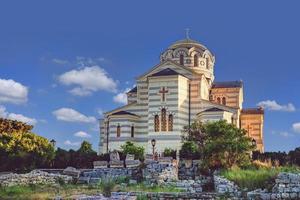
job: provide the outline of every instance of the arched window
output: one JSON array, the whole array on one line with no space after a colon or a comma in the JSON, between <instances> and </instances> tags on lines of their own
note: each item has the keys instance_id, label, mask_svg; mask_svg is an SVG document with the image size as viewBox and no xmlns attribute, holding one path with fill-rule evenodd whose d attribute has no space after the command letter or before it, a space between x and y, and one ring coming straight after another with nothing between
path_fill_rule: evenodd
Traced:
<instances>
[{"instance_id":1,"label":"arched window","mask_svg":"<svg viewBox=\"0 0 300 200\"><path fill-rule=\"evenodd\" d=\"M159 125L160 127L159 116L157 115L155 115L154 120L154 128L155 132L159 132Z\"/></svg>"},{"instance_id":2,"label":"arched window","mask_svg":"<svg viewBox=\"0 0 300 200\"><path fill-rule=\"evenodd\" d=\"M194 67L197 67L199 62L198 55L194 55Z\"/></svg>"},{"instance_id":3,"label":"arched window","mask_svg":"<svg viewBox=\"0 0 300 200\"><path fill-rule=\"evenodd\" d=\"M184 55L182 53L180 56L180 65L184 65Z\"/></svg>"},{"instance_id":4,"label":"arched window","mask_svg":"<svg viewBox=\"0 0 300 200\"><path fill-rule=\"evenodd\" d=\"M226 98L224 96L222 99L222 104L225 105L226 105Z\"/></svg>"},{"instance_id":5,"label":"arched window","mask_svg":"<svg viewBox=\"0 0 300 200\"><path fill-rule=\"evenodd\" d=\"M120 137L121 133L121 127L118 123L117 130L117 137Z\"/></svg>"},{"instance_id":6,"label":"arched window","mask_svg":"<svg viewBox=\"0 0 300 200\"><path fill-rule=\"evenodd\" d=\"M166 114L166 110L164 107L161 111L161 131L168 131L166 130L167 128L167 123Z\"/></svg>"},{"instance_id":7,"label":"arched window","mask_svg":"<svg viewBox=\"0 0 300 200\"><path fill-rule=\"evenodd\" d=\"M168 118L168 131L173 131L173 116L171 113Z\"/></svg>"},{"instance_id":8,"label":"arched window","mask_svg":"<svg viewBox=\"0 0 300 200\"><path fill-rule=\"evenodd\" d=\"M209 60L210 59L206 58L206 68L209 69Z\"/></svg>"},{"instance_id":9,"label":"arched window","mask_svg":"<svg viewBox=\"0 0 300 200\"><path fill-rule=\"evenodd\" d=\"M220 104L221 104L221 100L219 96L217 99L217 103Z\"/></svg>"},{"instance_id":10,"label":"arched window","mask_svg":"<svg viewBox=\"0 0 300 200\"><path fill-rule=\"evenodd\" d=\"M134 135L134 125L132 125L131 128L131 136L133 139Z\"/></svg>"}]
</instances>

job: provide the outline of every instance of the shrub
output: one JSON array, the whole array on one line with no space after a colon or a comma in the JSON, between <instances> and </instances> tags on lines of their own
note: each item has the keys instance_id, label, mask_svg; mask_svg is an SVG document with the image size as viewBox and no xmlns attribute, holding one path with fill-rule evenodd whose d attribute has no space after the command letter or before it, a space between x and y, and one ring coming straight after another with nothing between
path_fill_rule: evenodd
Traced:
<instances>
[{"instance_id":1,"label":"shrub","mask_svg":"<svg viewBox=\"0 0 300 200\"><path fill-rule=\"evenodd\" d=\"M180 152L180 156L181 158L192 159L200 158L200 151L199 153L198 147L196 143L192 141L187 141L185 142L184 142L181 148Z\"/></svg>"},{"instance_id":2,"label":"shrub","mask_svg":"<svg viewBox=\"0 0 300 200\"><path fill-rule=\"evenodd\" d=\"M115 183L118 184L125 183L129 183L129 177L125 176L119 176L115 179Z\"/></svg>"},{"instance_id":3,"label":"shrub","mask_svg":"<svg viewBox=\"0 0 300 200\"><path fill-rule=\"evenodd\" d=\"M177 151L170 148L166 148L163 153L163 156L168 157L173 157L173 159L176 159L176 153Z\"/></svg>"},{"instance_id":4,"label":"shrub","mask_svg":"<svg viewBox=\"0 0 300 200\"><path fill-rule=\"evenodd\" d=\"M113 179L109 178L105 179L106 180L102 179L99 183L100 188L102 192L105 197L110 197L111 195L111 193L116 185L116 184Z\"/></svg>"},{"instance_id":5,"label":"shrub","mask_svg":"<svg viewBox=\"0 0 300 200\"><path fill-rule=\"evenodd\" d=\"M135 159L144 160L144 147L138 146L133 143L133 142L128 141L123 145L121 147L122 151L125 155L128 154L133 154L135 157Z\"/></svg>"}]
</instances>

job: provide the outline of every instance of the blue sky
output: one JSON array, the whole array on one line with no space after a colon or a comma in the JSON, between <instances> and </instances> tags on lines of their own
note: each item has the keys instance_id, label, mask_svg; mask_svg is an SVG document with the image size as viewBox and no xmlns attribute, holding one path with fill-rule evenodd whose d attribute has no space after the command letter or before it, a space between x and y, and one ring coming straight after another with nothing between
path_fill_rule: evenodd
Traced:
<instances>
[{"instance_id":1,"label":"blue sky","mask_svg":"<svg viewBox=\"0 0 300 200\"><path fill-rule=\"evenodd\" d=\"M99 140L97 122L103 112L122 105L122 92L134 85L136 77L158 63L160 53L173 42L184 37L186 27L191 29L191 38L199 41L206 46L216 55L215 75L217 81L234 80L244 80L244 107L254 107L260 102L266 107L265 122L265 146L267 151L286 151L300 146L300 119L299 111L300 105L299 95L300 81L299 76L300 70L299 61L300 31L299 24L300 14L299 10L300 3L296 1L178 1L170 1L23 1L0 2L0 115L5 117L25 120L35 124L34 132L57 141L57 145L64 148L78 148L78 143L85 139L91 142L96 150Z\"/></svg>"}]
</instances>

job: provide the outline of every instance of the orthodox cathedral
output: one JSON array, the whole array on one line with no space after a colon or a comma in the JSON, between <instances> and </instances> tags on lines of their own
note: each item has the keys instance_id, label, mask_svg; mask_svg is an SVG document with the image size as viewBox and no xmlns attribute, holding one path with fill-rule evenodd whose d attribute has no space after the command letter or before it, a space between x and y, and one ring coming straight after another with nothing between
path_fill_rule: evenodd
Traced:
<instances>
[{"instance_id":1,"label":"orthodox cathedral","mask_svg":"<svg viewBox=\"0 0 300 200\"><path fill-rule=\"evenodd\" d=\"M263 136L264 112L262 108L243 108L243 81L229 81L223 82L215 81L214 72L215 56L203 45L198 42L188 38L177 41L170 46L161 54L159 63L148 71L136 78L136 87L132 88L127 94L128 104L115 109L104 114L104 118L100 122L100 134L99 153L105 153L113 150L117 150L127 141L132 141L145 148L147 153L151 153L152 149L151 140L156 139L155 150L160 153L166 148L170 148L175 150L179 150L182 144L181 139L182 131L184 126L188 126L196 120L204 122L211 121L224 120L246 130L248 135L256 144L258 151L264 152Z\"/></svg>"}]
</instances>

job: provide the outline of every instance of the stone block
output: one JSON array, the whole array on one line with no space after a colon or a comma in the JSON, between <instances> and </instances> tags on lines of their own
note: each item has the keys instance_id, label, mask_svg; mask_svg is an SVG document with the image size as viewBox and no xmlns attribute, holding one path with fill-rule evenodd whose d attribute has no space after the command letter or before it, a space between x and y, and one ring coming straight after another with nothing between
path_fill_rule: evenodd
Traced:
<instances>
[{"instance_id":1,"label":"stone block","mask_svg":"<svg viewBox=\"0 0 300 200\"><path fill-rule=\"evenodd\" d=\"M109 162L110 168L124 168L124 162L119 160L120 161L116 160L112 160Z\"/></svg>"},{"instance_id":2,"label":"stone block","mask_svg":"<svg viewBox=\"0 0 300 200\"><path fill-rule=\"evenodd\" d=\"M163 164L167 164L172 163L173 159L173 157L159 157L158 159L159 163Z\"/></svg>"},{"instance_id":3,"label":"stone block","mask_svg":"<svg viewBox=\"0 0 300 200\"><path fill-rule=\"evenodd\" d=\"M67 168L63 170L62 174L74 177L74 178L78 178L80 174L80 170L75 169L77 168L71 167L67 167Z\"/></svg>"},{"instance_id":4,"label":"stone block","mask_svg":"<svg viewBox=\"0 0 300 200\"><path fill-rule=\"evenodd\" d=\"M126 160L125 163L127 168L132 167L136 167L140 165L140 161L138 160Z\"/></svg>"},{"instance_id":5,"label":"stone block","mask_svg":"<svg viewBox=\"0 0 300 200\"><path fill-rule=\"evenodd\" d=\"M94 161L93 163L94 169L105 168L109 167L108 166L108 162L106 161Z\"/></svg>"}]
</instances>

